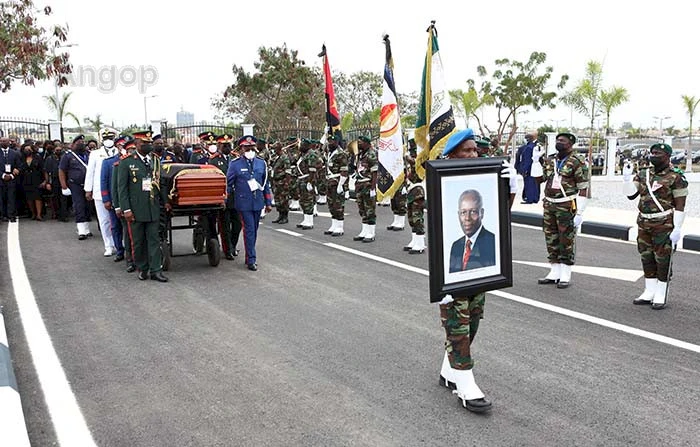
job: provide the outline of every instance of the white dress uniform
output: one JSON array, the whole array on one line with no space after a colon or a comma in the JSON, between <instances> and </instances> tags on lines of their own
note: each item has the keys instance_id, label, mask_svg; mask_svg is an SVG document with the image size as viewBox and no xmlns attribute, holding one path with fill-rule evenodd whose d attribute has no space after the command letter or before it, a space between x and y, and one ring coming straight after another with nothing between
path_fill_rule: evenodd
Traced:
<instances>
[{"instance_id":1,"label":"white dress uniform","mask_svg":"<svg viewBox=\"0 0 700 447\"><path fill-rule=\"evenodd\" d=\"M105 147L103 142L103 146L90 153L86 174L84 188L85 192L92 192L93 199L94 201L101 233L105 249L104 256L111 256L116 254L116 249L112 238L111 223L109 211L105 209L102 200L100 175L101 177L101 168L103 160L113 155L116 149L114 147L110 148ZM108 135L103 134L103 138Z\"/></svg>"}]
</instances>

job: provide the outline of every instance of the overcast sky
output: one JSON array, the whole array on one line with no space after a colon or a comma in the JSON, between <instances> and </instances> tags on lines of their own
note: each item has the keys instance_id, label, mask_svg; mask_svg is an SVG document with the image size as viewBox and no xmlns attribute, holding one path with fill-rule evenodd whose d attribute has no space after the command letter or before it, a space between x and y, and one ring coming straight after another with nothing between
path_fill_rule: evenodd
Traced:
<instances>
[{"instance_id":1,"label":"overcast sky","mask_svg":"<svg viewBox=\"0 0 700 447\"><path fill-rule=\"evenodd\" d=\"M624 2L595 0L570 2L548 0L463 2L435 0L427 2L369 1L342 2L313 0L300 2L272 1L223 2L208 0L174 2L133 0L80 2L73 0L48 0L54 11L52 20L69 25L69 42L79 45L68 49L76 74L112 66L124 76L141 67L155 67L158 81L145 92L158 97L147 99L149 119L164 118L173 123L180 108L194 113L196 121L212 119L211 99L232 82L231 66L236 63L252 70L259 46L279 46L285 43L311 65L321 65L317 54L326 43L332 72L368 70L381 74L384 61L383 32L390 34L394 56L396 85L398 92L419 91L429 22L435 19L448 88L466 88L466 79L477 77L476 65L492 68L494 59L507 58L525 61L533 50L545 52L557 80L563 73L571 76L570 87L583 76L587 60L604 61L604 86L620 85L628 89L632 100L614 111L611 123L616 126L627 120L637 126L659 126L653 116L672 117L663 121L663 126L687 127L687 117L680 95L700 95L699 67L697 17L680 0ZM62 88L73 92L69 109L81 118L101 114L103 119L119 126L144 122L144 96L136 86L118 85L106 94L93 85ZM0 116L53 118L42 97L55 94L53 83L47 81L32 88L15 84L9 93L0 94ZM523 124L540 126L543 121L564 126L570 124L570 109L560 105L554 111L526 113L521 119ZM574 113L574 124L583 126L587 119Z\"/></svg>"}]
</instances>

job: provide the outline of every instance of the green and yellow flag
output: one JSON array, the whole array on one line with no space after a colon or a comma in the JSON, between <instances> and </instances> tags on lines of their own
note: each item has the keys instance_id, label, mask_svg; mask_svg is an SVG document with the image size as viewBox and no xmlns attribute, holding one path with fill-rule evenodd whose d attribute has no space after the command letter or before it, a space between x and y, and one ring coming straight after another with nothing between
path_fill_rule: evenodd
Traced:
<instances>
[{"instance_id":1,"label":"green and yellow flag","mask_svg":"<svg viewBox=\"0 0 700 447\"><path fill-rule=\"evenodd\" d=\"M418 151L416 163L416 171L421 178L425 178L425 170L423 164L426 160L436 159L441 153L448 139L455 131L455 121L453 111L445 84L443 68L439 51L435 21L432 21L427 31L429 35L423 74L419 107L416 120L415 139Z\"/></svg>"}]
</instances>

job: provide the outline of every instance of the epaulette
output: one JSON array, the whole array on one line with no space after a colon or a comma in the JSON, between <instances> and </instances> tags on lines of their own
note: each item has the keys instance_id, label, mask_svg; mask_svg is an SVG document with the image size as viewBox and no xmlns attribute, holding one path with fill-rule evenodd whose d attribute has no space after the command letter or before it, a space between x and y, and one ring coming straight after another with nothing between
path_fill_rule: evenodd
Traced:
<instances>
[{"instance_id":1,"label":"epaulette","mask_svg":"<svg viewBox=\"0 0 700 447\"><path fill-rule=\"evenodd\" d=\"M674 167L672 170L677 173L684 177L684 171L678 167Z\"/></svg>"}]
</instances>

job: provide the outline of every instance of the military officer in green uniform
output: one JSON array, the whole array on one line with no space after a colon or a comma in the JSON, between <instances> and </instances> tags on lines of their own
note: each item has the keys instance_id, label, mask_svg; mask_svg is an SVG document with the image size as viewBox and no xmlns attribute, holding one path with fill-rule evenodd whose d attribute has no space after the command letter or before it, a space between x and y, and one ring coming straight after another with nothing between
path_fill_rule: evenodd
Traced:
<instances>
[{"instance_id":1,"label":"military officer in green uniform","mask_svg":"<svg viewBox=\"0 0 700 447\"><path fill-rule=\"evenodd\" d=\"M303 220L296 226L304 230L313 228L314 208L316 201L315 189L318 177L322 172L324 168L324 164L317 151L313 150L311 140L303 139L300 148L301 153L296 165L298 172L298 176L299 202L304 215Z\"/></svg>"},{"instance_id":2,"label":"military officer in green uniform","mask_svg":"<svg viewBox=\"0 0 700 447\"><path fill-rule=\"evenodd\" d=\"M658 310L665 307L670 270L672 251L680 239L682 226L685 218L685 205L688 192L688 183L681 171L670 166L671 146L659 143L650 147L650 167L643 168L633 179L633 168L629 159L623 167L623 192L631 200L639 197L638 209L639 213L637 220L638 228L637 244L641 259L645 281L645 291L632 302L640 305L651 304L652 309Z\"/></svg>"},{"instance_id":3,"label":"military officer in green uniform","mask_svg":"<svg viewBox=\"0 0 700 447\"><path fill-rule=\"evenodd\" d=\"M328 207L332 220L331 227L323 233L334 237L343 236L344 230L345 193L348 189L348 154L340 145L341 135L338 133L329 137L328 145L329 153L326 165L326 176L327 181L326 186Z\"/></svg>"},{"instance_id":4,"label":"military officer in green uniform","mask_svg":"<svg viewBox=\"0 0 700 447\"><path fill-rule=\"evenodd\" d=\"M359 212L362 219L362 228L361 233L353 238L354 241L373 242L375 239L376 217L376 189L379 165L376 150L372 147L370 138L366 136L360 136L357 143L358 151L356 165L356 170L355 191Z\"/></svg>"},{"instance_id":5,"label":"military officer in green uniform","mask_svg":"<svg viewBox=\"0 0 700 447\"><path fill-rule=\"evenodd\" d=\"M126 270L129 274L136 270L130 226L124 216L119 199L118 182L118 169L121 161L133 155L136 146L135 142L132 140L125 143L123 148L120 152L119 160L114 163L112 174L110 180L110 189L112 202L112 206L121 222L123 230L122 234L123 240L123 245L125 249Z\"/></svg>"},{"instance_id":6,"label":"military officer in green uniform","mask_svg":"<svg viewBox=\"0 0 700 447\"><path fill-rule=\"evenodd\" d=\"M121 161L117 173L117 184L120 209L122 209L132 237L134 259L139 272L138 276L140 280L150 279L166 283L169 279L162 274L162 254L160 249L159 228L161 201L165 204L165 208L169 211L170 205L161 194L160 175L160 160L152 154L152 131L140 131L133 134L136 145L136 152L131 156Z\"/></svg>"},{"instance_id":7,"label":"military officer in green uniform","mask_svg":"<svg viewBox=\"0 0 700 447\"><path fill-rule=\"evenodd\" d=\"M408 223L412 231L412 238L410 243L404 247L404 251L408 251L411 254L419 254L423 253L426 247L425 242L425 229L424 220L425 198L425 189L423 183L416 170L417 145L412 137L408 142L408 150L404 157L404 169Z\"/></svg>"},{"instance_id":8,"label":"military officer in green uniform","mask_svg":"<svg viewBox=\"0 0 700 447\"><path fill-rule=\"evenodd\" d=\"M538 184L546 182L544 193L543 227L550 266L550 271L547 276L538 280L538 284L556 284L557 288L567 288L571 280L571 269L575 261L575 239L577 228L581 225L587 202L587 191L590 179L589 168L583 155L576 153L573 148L576 138L572 133L559 133L556 138L556 146L557 153L546 159L542 176L534 177Z\"/></svg>"},{"instance_id":9,"label":"military officer in green uniform","mask_svg":"<svg viewBox=\"0 0 700 447\"><path fill-rule=\"evenodd\" d=\"M290 186L290 203L289 210L294 211L300 210L298 180L298 169L292 169L292 178ZM301 141L297 137L291 136L287 138L287 146L288 152L292 166L296 166L297 163L300 156L300 145Z\"/></svg>"},{"instance_id":10,"label":"military officer in green uniform","mask_svg":"<svg viewBox=\"0 0 700 447\"><path fill-rule=\"evenodd\" d=\"M271 162L272 168L272 185L275 204L278 214L277 219L272 221L273 223L284 224L288 223L289 204L291 192L292 176L292 167L291 160L289 156L281 142L275 142L272 147L274 151L274 155Z\"/></svg>"}]
</instances>

